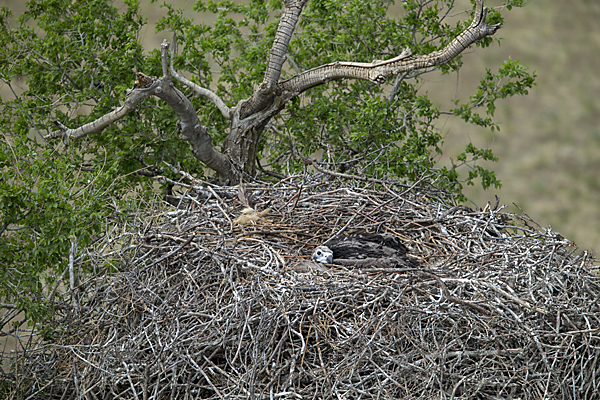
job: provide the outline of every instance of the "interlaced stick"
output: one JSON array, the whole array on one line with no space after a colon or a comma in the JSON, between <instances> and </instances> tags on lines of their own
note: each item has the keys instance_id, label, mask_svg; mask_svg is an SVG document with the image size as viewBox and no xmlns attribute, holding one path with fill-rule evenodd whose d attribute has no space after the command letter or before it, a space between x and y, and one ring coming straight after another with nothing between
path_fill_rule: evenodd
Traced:
<instances>
[{"instance_id":1,"label":"interlaced stick","mask_svg":"<svg viewBox=\"0 0 600 400\"><path fill-rule=\"evenodd\" d=\"M195 179L178 201L178 210L166 209L160 218L140 214L121 241L100 241L77 258L75 270L93 269L99 272L74 288L78 302L74 307L70 292L54 294L55 324L43 325L53 335L44 343L36 330L28 333L16 328L8 333L28 352L1 353L6 364L14 357L18 375L4 368L2 378L18 385L20 398L75 398L85 392L91 398L183 398L216 399L281 398L404 398L522 398L597 399L600 382L600 281L590 270L594 262L587 252L575 253L572 244L553 231L532 229L533 220L497 209L472 210L457 206L435 189L394 192L393 185L347 180L323 182L321 174L291 177L274 186L247 184L244 191L257 212L272 208L258 223L231 225L247 205L239 200L239 186L219 187ZM294 263L309 259L313 249L340 230L344 234L360 231L394 234L421 263L421 268L382 270L333 268L327 271L295 272ZM6 308L5 318L16 317L19 310Z\"/></svg>"}]
</instances>

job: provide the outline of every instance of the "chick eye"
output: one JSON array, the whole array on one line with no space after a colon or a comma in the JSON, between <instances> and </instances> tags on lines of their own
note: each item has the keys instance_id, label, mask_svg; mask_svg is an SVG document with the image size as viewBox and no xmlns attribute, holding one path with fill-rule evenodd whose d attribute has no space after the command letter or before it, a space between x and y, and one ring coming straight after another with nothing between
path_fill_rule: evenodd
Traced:
<instances>
[{"instance_id":1,"label":"chick eye","mask_svg":"<svg viewBox=\"0 0 600 400\"><path fill-rule=\"evenodd\" d=\"M319 250L316 252L317 256L321 256L322 254L323 253Z\"/></svg>"}]
</instances>

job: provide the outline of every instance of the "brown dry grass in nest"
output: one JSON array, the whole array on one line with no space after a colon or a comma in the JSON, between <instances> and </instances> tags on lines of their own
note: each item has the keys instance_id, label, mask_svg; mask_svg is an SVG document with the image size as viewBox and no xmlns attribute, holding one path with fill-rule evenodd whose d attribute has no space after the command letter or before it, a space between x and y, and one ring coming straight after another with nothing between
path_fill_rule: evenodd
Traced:
<instances>
[{"instance_id":1,"label":"brown dry grass in nest","mask_svg":"<svg viewBox=\"0 0 600 400\"><path fill-rule=\"evenodd\" d=\"M571 244L557 233L541 229L527 217L504 213L499 209L472 210L451 204L440 193L343 182L312 183L301 177L270 186L247 185L245 195L232 188L198 185L182 197L177 210L167 213L160 224L151 225L145 217L129 230L131 241L114 247L121 260L116 273L99 273L78 287L78 307L73 309L70 293L58 308L57 325L68 319L70 330L20 356L18 362L22 398L230 399L235 398L319 398L323 399L410 398L557 398L597 398L600 384L600 281L589 269L593 261L586 252L576 254ZM297 273L292 265L309 257L314 247L331 237L356 231L390 233L398 237L422 263L422 268L387 271L357 271L342 269ZM82 262L92 263L105 272L108 257L100 257L119 241L100 243ZM271 208L265 216L244 225L234 223L249 199L258 212Z\"/></svg>"}]
</instances>

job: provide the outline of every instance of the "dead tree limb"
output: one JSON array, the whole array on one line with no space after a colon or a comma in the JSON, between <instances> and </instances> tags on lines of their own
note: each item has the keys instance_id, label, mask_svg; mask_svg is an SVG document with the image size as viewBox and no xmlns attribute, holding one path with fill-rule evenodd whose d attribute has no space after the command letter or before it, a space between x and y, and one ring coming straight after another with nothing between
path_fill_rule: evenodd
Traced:
<instances>
[{"instance_id":1,"label":"dead tree limb","mask_svg":"<svg viewBox=\"0 0 600 400\"><path fill-rule=\"evenodd\" d=\"M297 75L285 81L278 83L277 92L289 91L301 93L309 89L335 80L346 79L355 79L368 80L378 84L386 82L389 77L402 73L446 64L475 42L492 35L501 27L499 24L489 25L485 22L487 11L482 0L477 0L474 18L470 26L441 50L425 55L411 55L410 49L406 49L399 55L386 61L375 60L370 63L350 62L336 62L320 66Z\"/></svg>"},{"instance_id":2,"label":"dead tree limb","mask_svg":"<svg viewBox=\"0 0 600 400\"><path fill-rule=\"evenodd\" d=\"M308 0L286 0L284 9L271 50L263 81L249 99L240 101L237 106L229 108L222 99L213 92L193 83L175 71L168 59L169 44L165 41L162 45L161 56L164 75L160 78L150 77L140 73L133 89L128 91L123 106L79 128L71 129L57 122L59 129L48 134L45 139L63 138L65 142L91 134L100 132L132 112L140 101L151 96L160 97L177 113L182 138L190 143L194 157L216 172L221 183L238 183L245 173L254 175L258 141L265 127L272 117L280 113L289 101L309 89L335 80L348 79L366 80L379 84L383 83L391 76L416 70L438 66L449 62L468 47L485 37L492 35L500 28L499 24L489 25L485 22L487 11L482 0L477 0L474 18L470 26L441 50L425 55L411 55L410 49L405 49L400 55L385 61L376 60L370 63L354 62L337 62L324 65L301 73L287 80L279 82L291 38L303 9ZM193 93L209 99L230 122L228 135L224 141L222 153L215 150L207 128L201 124L191 103L181 91L174 87L173 78L192 89Z\"/></svg>"}]
</instances>

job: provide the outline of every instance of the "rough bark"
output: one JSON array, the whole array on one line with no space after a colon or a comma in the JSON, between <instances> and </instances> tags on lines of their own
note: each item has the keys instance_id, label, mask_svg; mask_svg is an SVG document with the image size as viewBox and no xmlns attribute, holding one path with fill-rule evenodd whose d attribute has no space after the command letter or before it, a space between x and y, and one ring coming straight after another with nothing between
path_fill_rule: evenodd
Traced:
<instances>
[{"instance_id":1,"label":"rough bark","mask_svg":"<svg viewBox=\"0 0 600 400\"><path fill-rule=\"evenodd\" d=\"M352 62L337 62L321 66L301 73L285 81L279 82L289 43L303 8L308 0L285 0L285 9L280 20L263 81L251 97L238 103L236 107L230 109L216 94L193 83L168 66L168 44L165 40L162 47L163 78L152 78L139 73L135 88L129 91L122 107L76 129L70 129L57 122L59 129L49 134L46 138L63 138L66 142L94 133L98 133L134 110L139 101L153 95L165 101L178 115L182 137L190 143L194 156L215 172L222 183L238 183L245 173L252 175L255 171L256 147L264 128L271 118L279 113L289 100L309 89L335 80L346 79L368 80L379 84L385 82L391 76L419 69L434 67L447 63L471 45L484 37L493 35L501 25L486 25L485 20L487 12L482 0L477 0L474 18L470 26L443 49L427 55L411 55L408 49L392 59L382 61L376 60L370 63ZM212 140L206 127L202 126L191 103L182 92L173 86L172 77L192 89L194 93L212 101L230 123L229 133L223 144L223 153L217 152L212 145Z\"/></svg>"},{"instance_id":2,"label":"rough bark","mask_svg":"<svg viewBox=\"0 0 600 400\"><path fill-rule=\"evenodd\" d=\"M410 71L442 65L450 61L472 44L485 37L492 35L499 29L501 25L489 25L485 23L487 12L482 0L477 0L474 18L469 27L441 50L427 55L411 55L410 50L406 49L399 55L391 59L383 61L376 60L370 63L348 62L338 62L324 65L297 75L273 87L274 78L279 78L285 55L281 49L287 49L292 32L305 1L288 2L280 23L263 83L249 100L240 102L234 114L230 132L224 143L223 150L240 170L249 174L254 174L256 151L256 145L265 126L271 117L279 112L289 100L309 89L338 79L357 79L368 80L379 84L383 83L391 76Z\"/></svg>"},{"instance_id":3,"label":"rough bark","mask_svg":"<svg viewBox=\"0 0 600 400\"><path fill-rule=\"evenodd\" d=\"M270 106L274 100L275 96L275 89L279 80L284 62L285 63L288 46L303 8L308 0L288 0L284 2L285 8L280 20L272 48L271 48L269 60L263 81L252 97L240 105L240 117L243 119Z\"/></svg>"},{"instance_id":4,"label":"rough bark","mask_svg":"<svg viewBox=\"0 0 600 400\"><path fill-rule=\"evenodd\" d=\"M489 25L485 22L487 10L483 5L483 1L477 0L474 18L470 26L453 40L444 49L425 55L411 55L410 50L406 49L398 56L386 61L376 60L370 63L346 62L337 62L328 64L306 71L278 84L276 92L281 93L285 91L301 93L309 89L335 80L346 79L356 79L367 80L380 84L385 82L390 77L405 72L437 66L447 63L457 56L468 47L483 38L494 34L502 26L498 25Z\"/></svg>"},{"instance_id":5,"label":"rough bark","mask_svg":"<svg viewBox=\"0 0 600 400\"><path fill-rule=\"evenodd\" d=\"M216 151L212 145L212 139L206 127L201 125L193 105L181 91L174 86L167 64L169 43L165 41L161 46L163 77L159 78L147 76L141 73L137 74L138 78L132 90L128 91L124 104L120 108L76 129L70 129L57 122L59 129L50 133L44 139L61 138L67 143L71 140L80 138L89 134L99 133L108 127L132 112L140 101L153 95L162 99L172 108L179 118L179 126L182 138L190 143L194 156L219 175L223 181L235 182L238 175L229 159L222 154Z\"/></svg>"},{"instance_id":6,"label":"rough bark","mask_svg":"<svg viewBox=\"0 0 600 400\"><path fill-rule=\"evenodd\" d=\"M287 92L276 97L269 107L242 119L240 107L234 112L230 131L223 144L223 151L229 158L239 171L247 174L254 175L255 171L256 147L259 139L266 125L272 117L278 114L285 106L288 101L298 94Z\"/></svg>"}]
</instances>

